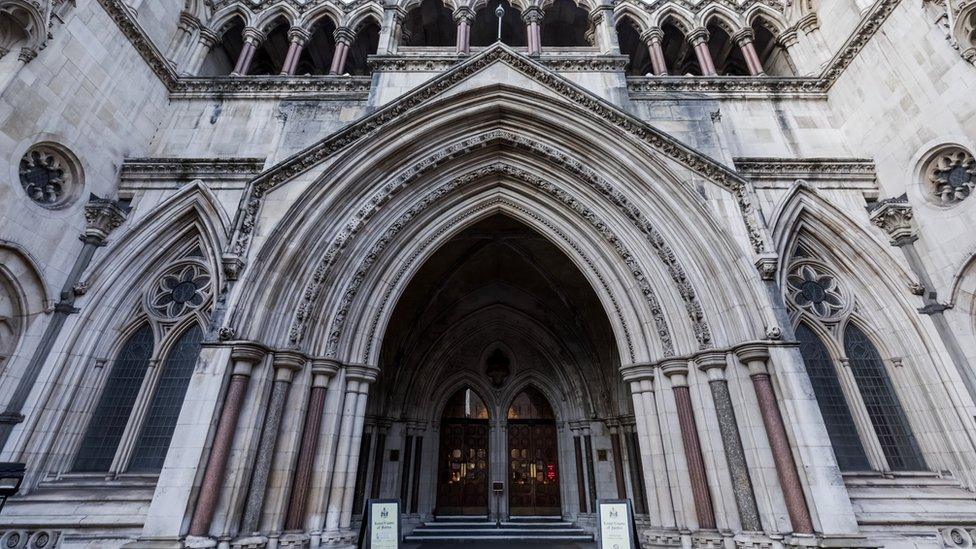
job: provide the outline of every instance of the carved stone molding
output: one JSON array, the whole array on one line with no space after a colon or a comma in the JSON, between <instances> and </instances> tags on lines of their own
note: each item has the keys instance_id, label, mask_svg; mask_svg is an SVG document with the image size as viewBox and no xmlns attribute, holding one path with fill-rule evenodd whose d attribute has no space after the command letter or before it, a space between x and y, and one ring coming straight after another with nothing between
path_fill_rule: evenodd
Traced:
<instances>
[{"instance_id":1,"label":"carved stone molding","mask_svg":"<svg viewBox=\"0 0 976 549\"><path fill-rule=\"evenodd\" d=\"M279 76L220 77L184 77L179 79L171 89L171 97L182 99L205 98L242 98L251 99L299 97L303 99L321 99L365 101L369 93L371 82L371 77L326 75L312 76Z\"/></svg>"},{"instance_id":2,"label":"carved stone molding","mask_svg":"<svg viewBox=\"0 0 976 549\"><path fill-rule=\"evenodd\" d=\"M435 72L446 70L463 61L464 57L452 54L430 56L375 55L369 57L369 64L376 71ZM596 55L583 57L578 55L570 56L563 55L553 56L544 54L535 60L542 65L556 72L615 72L624 70L629 59L625 56L616 56Z\"/></svg>"},{"instance_id":3,"label":"carved stone molding","mask_svg":"<svg viewBox=\"0 0 976 549\"><path fill-rule=\"evenodd\" d=\"M786 180L793 181L797 179L816 180L825 179L847 181L856 180L874 182L876 177L875 163L871 159L849 158L783 158L761 157L738 157L733 159L736 171L752 180Z\"/></svg>"},{"instance_id":4,"label":"carved stone molding","mask_svg":"<svg viewBox=\"0 0 976 549\"><path fill-rule=\"evenodd\" d=\"M263 170L265 162L264 158L242 157L244 158L131 158L124 161L120 175L120 189L127 190L162 184L167 186L199 179L212 186L241 186Z\"/></svg>"},{"instance_id":5,"label":"carved stone molding","mask_svg":"<svg viewBox=\"0 0 976 549\"><path fill-rule=\"evenodd\" d=\"M872 223L886 232L895 246L901 243L914 242L916 237L915 230L911 223L913 212L905 194L900 197L879 201L870 214L870 218Z\"/></svg>"}]
</instances>

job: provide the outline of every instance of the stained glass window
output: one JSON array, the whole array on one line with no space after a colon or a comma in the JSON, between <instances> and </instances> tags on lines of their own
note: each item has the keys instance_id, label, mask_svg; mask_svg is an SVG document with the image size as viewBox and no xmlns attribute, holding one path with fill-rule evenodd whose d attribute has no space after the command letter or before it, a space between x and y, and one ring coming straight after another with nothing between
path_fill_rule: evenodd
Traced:
<instances>
[{"instance_id":1,"label":"stained glass window","mask_svg":"<svg viewBox=\"0 0 976 549\"><path fill-rule=\"evenodd\" d=\"M877 350L863 331L854 324L847 327L844 336L844 350L850 362L851 370L889 466L894 471L916 471L925 469L924 461L903 409L894 391L893 385Z\"/></svg>"},{"instance_id":2,"label":"stained glass window","mask_svg":"<svg viewBox=\"0 0 976 549\"><path fill-rule=\"evenodd\" d=\"M818 403L839 468L843 471L863 471L871 468L862 445L847 401L844 394L831 356L820 338L807 325L801 324L796 328L796 336L800 344L800 351Z\"/></svg>"},{"instance_id":3,"label":"stained glass window","mask_svg":"<svg viewBox=\"0 0 976 549\"><path fill-rule=\"evenodd\" d=\"M74 463L74 472L107 472L111 466L119 443L131 413L134 402L144 381L145 376L153 350L153 335L149 326L145 325L131 335L124 344L114 363Z\"/></svg>"},{"instance_id":4,"label":"stained glass window","mask_svg":"<svg viewBox=\"0 0 976 549\"><path fill-rule=\"evenodd\" d=\"M156 472L161 469L172 437L190 379L200 351L203 333L198 326L194 326L183 334L173 347L164 363L162 372L148 411L142 430L135 447L129 471L138 472Z\"/></svg>"}]
</instances>

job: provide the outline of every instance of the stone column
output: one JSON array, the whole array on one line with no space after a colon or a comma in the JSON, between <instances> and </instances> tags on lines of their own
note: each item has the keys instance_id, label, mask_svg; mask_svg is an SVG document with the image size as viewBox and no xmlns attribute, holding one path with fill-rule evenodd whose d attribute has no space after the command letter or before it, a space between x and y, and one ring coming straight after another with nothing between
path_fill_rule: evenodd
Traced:
<instances>
[{"instance_id":1,"label":"stone column","mask_svg":"<svg viewBox=\"0 0 976 549\"><path fill-rule=\"evenodd\" d=\"M453 15L457 25L457 35L456 42L457 54L466 55L470 53L470 27L474 20L475 15L472 9L467 6L461 6L454 11Z\"/></svg>"},{"instance_id":2,"label":"stone column","mask_svg":"<svg viewBox=\"0 0 976 549\"><path fill-rule=\"evenodd\" d=\"M663 374L669 378L676 403L683 446L687 464L699 528L715 530L716 526L713 506L706 475L705 466L699 439L690 392L687 381L688 369L686 360L669 360L661 364Z\"/></svg>"},{"instance_id":3,"label":"stone column","mask_svg":"<svg viewBox=\"0 0 976 549\"><path fill-rule=\"evenodd\" d=\"M872 223L886 232L891 239L890 244L901 249L912 271L918 279L922 287L923 308L918 309L920 313L928 315L932 320L937 332L948 350L952 361L960 376L970 396L976 401L976 375L959 342L944 315L944 311L949 307L940 302L936 291L925 264L922 260L915 246L918 235L912 223L913 211L905 195L900 197L881 200L870 216Z\"/></svg>"},{"instance_id":4,"label":"stone column","mask_svg":"<svg viewBox=\"0 0 976 549\"><path fill-rule=\"evenodd\" d=\"M244 43L236 64L230 76L239 76L246 75L250 68L250 66L257 48L265 39L264 33L258 29L252 27L248 27L243 30Z\"/></svg>"},{"instance_id":5,"label":"stone column","mask_svg":"<svg viewBox=\"0 0 976 549\"><path fill-rule=\"evenodd\" d=\"M0 417L0 450L5 446L15 426L24 420L22 411L69 315L79 312L74 306L78 295L75 288L90 263L97 249L108 243L107 236L125 221L128 209L111 200L93 197L84 207L86 229L79 237L83 244L61 289L58 302L54 306L54 311L32 356L16 386L12 395Z\"/></svg>"},{"instance_id":6,"label":"stone column","mask_svg":"<svg viewBox=\"0 0 976 549\"><path fill-rule=\"evenodd\" d=\"M186 11L181 11L179 18L178 32L175 35L168 49L170 54L170 59L176 67L181 65L194 45L192 38L194 32L201 27L201 22L192 14Z\"/></svg>"},{"instance_id":7,"label":"stone column","mask_svg":"<svg viewBox=\"0 0 976 549\"><path fill-rule=\"evenodd\" d=\"M652 526L664 528L674 528L676 524L670 492L670 485L667 473L662 440L658 420L656 401L653 390L653 367L649 365L629 366L621 370L624 381L630 384L642 457L641 463L644 469L645 485L653 486L654 494L648 494L648 513Z\"/></svg>"},{"instance_id":8,"label":"stone column","mask_svg":"<svg viewBox=\"0 0 976 549\"><path fill-rule=\"evenodd\" d=\"M199 72L203 63L210 52L215 45L220 42L221 37L208 27L201 27L199 34L198 41L194 49L187 53L188 57L183 66L182 74L187 75Z\"/></svg>"},{"instance_id":9,"label":"stone column","mask_svg":"<svg viewBox=\"0 0 976 549\"><path fill-rule=\"evenodd\" d=\"M615 424L609 427L611 443L611 449L613 453L614 474L617 492L618 499L627 499L626 485L624 477L622 447L620 439L620 429L619 424Z\"/></svg>"},{"instance_id":10,"label":"stone column","mask_svg":"<svg viewBox=\"0 0 976 549\"><path fill-rule=\"evenodd\" d=\"M527 34L528 54L532 56L537 56L541 54L541 24L544 14L541 8L537 6L531 6L523 12L522 17L527 26Z\"/></svg>"},{"instance_id":11,"label":"stone column","mask_svg":"<svg viewBox=\"0 0 976 549\"><path fill-rule=\"evenodd\" d=\"M709 33L705 28L700 27L693 30L688 34L687 39L694 49L701 71L704 76L715 76L717 73L708 47Z\"/></svg>"},{"instance_id":12,"label":"stone column","mask_svg":"<svg viewBox=\"0 0 976 549\"><path fill-rule=\"evenodd\" d=\"M754 387L764 426L769 442L788 513L794 532L802 534L813 534L812 519L805 498L802 485L773 388L767 366L769 352L765 344L758 343L744 345L735 351L738 358L747 367Z\"/></svg>"},{"instance_id":13,"label":"stone column","mask_svg":"<svg viewBox=\"0 0 976 549\"><path fill-rule=\"evenodd\" d=\"M764 76L765 72L754 46L755 32L750 28L743 28L733 34L731 38L741 50L744 58L745 58L750 75L755 76Z\"/></svg>"},{"instance_id":14,"label":"stone column","mask_svg":"<svg viewBox=\"0 0 976 549\"><path fill-rule=\"evenodd\" d=\"M328 385L330 381L338 371L340 365L335 361L327 359L314 359L311 366L312 384L302 437L293 480L285 526L285 530L298 530L304 528L305 514L308 497L308 489L311 478L315 455L318 447Z\"/></svg>"},{"instance_id":15,"label":"stone column","mask_svg":"<svg viewBox=\"0 0 976 549\"><path fill-rule=\"evenodd\" d=\"M275 352L274 362L275 376L270 399L267 408L254 467L241 522L241 533L246 534L257 532L260 516L263 508L268 478L274 456L281 421L290 386L295 373L301 369L305 362L305 357L299 353L291 351Z\"/></svg>"},{"instance_id":16,"label":"stone column","mask_svg":"<svg viewBox=\"0 0 976 549\"><path fill-rule=\"evenodd\" d=\"M340 27L334 32L334 36L336 43L336 47L334 52L329 74L334 75L340 74L344 71L349 48L354 39L354 34L352 30L346 27Z\"/></svg>"},{"instance_id":17,"label":"stone column","mask_svg":"<svg viewBox=\"0 0 976 549\"><path fill-rule=\"evenodd\" d=\"M290 42L284 63L280 74L288 76L294 75L303 49L305 45L311 37L311 34L305 29L298 27L293 27L289 30L288 35Z\"/></svg>"},{"instance_id":18,"label":"stone column","mask_svg":"<svg viewBox=\"0 0 976 549\"><path fill-rule=\"evenodd\" d=\"M376 372L363 367L346 366L346 389L344 398L343 413L339 434L339 444L334 467L325 527L326 531L334 532L341 528L348 528L351 521L353 492L360 442L363 426L363 420L369 384L376 378Z\"/></svg>"},{"instance_id":19,"label":"stone column","mask_svg":"<svg viewBox=\"0 0 976 549\"><path fill-rule=\"evenodd\" d=\"M668 72L661 43L664 35L663 31L659 27L654 27L642 34L641 39L646 43L649 50L654 75L659 76L666 76Z\"/></svg>"},{"instance_id":20,"label":"stone column","mask_svg":"<svg viewBox=\"0 0 976 549\"><path fill-rule=\"evenodd\" d=\"M264 357L266 350L262 346L252 343L243 342L234 346L231 353L233 368L229 386L200 488L196 506L191 521L189 531L189 536L204 537L208 535L211 523L224 483L224 473L231 450L239 416L242 407L253 368Z\"/></svg>"},{"instance_id":21,"label":"stone column","mask_svg":"<svg viewBox=\"0 0 976 549\"><path fill-rule=\"evenodd\" d=\"M742 526L745 531L762 532L762 526L742 443L726 378L725 371L727 364L725 352L712 352L700 355L694 359L699 369L707 375L710 389L714 403L723 446L733 486L733 493Z\"/></svg>"}]
</instances>

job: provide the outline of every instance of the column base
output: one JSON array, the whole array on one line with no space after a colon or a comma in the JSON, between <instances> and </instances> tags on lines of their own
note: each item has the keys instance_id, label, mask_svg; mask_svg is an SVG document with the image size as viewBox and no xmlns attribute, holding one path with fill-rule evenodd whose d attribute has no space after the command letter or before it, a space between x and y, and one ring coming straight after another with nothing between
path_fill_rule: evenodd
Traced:
<instances>
[{"instance_id":1,"label":"column base","mask_svg":"<svg viewBox=\"0 0 976 549\"><path fill-rule=\"evenodd\" d=\"M318 538L318 547L340 548L344 549L349 548L354 548L358 537L358 531L351 529L344 529L316 532L311 533L310 547L315 547L315 538Z\"/></svg>"},{"instance_id":2,"label":"column base","mask_svg":"<svg viewBox=\"0 0 976 549\"><path fill-rule=\"evenodd\" d=\"M186 537L183 543L183 547L187 549L207 549L216 547L218 543L216 539L206 536L191 536Z\"/></svg>"},{"instance_id":3,"label":"column base","mask_svg":"<svg viewBox=\"0 0 976 549\"><path fill-rule=\"evenodd\" d=\"M268 544L268 538L265 536L257 534L259 535L253 535L237 538L231 541L230 544L231 549L264 549Z\"/></svg>"}]
</instances>

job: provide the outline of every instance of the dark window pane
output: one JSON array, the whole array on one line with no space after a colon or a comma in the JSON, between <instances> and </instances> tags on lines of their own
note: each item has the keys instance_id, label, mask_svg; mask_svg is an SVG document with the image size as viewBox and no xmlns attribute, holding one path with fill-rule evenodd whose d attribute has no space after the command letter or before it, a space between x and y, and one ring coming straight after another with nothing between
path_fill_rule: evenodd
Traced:
<instances>
[{"instance_id":1,"label":"dark window pane","mask_svg":"<svg viewBox=\"0 0 976 549\"><path fill-rule=\"evenodd\" d=\"M110 467L136 398L141 387L153 352L153 336L150 328L147 324L134 333L124 344L113 366L74 463L74 472L107 472Z\"/></svg>"},{"instance_id":2,"label":"dark window pane","mask_svg":"<svg viewBox=\"0 0 976 549\"><path fill-rule=\"evenodd\" d=\"M161 469L174 431L188 385L200 351L202 336L202 330L195 325L183 334L170 352L163 366L163 370L129 466L129 471L138 472L156 472Z\"/></svg>"},{"instance_id":3,"label":"dark window pane","mask_svg":"<svg viewBox=\"0 0 976 549\"><path fill-rule=\"evenodd\" d=\"M877 350L861 329L851 324L846 330L844 338L845 352L850 362L851 369L886 458L891 469L895 471L912 471L925 470L925 464L904 412L894 391L893 386Z\"/></svg>"},{"instance_id":4,"label":"dark window pane","mask_svg":"<svg viewBox=\"0 0 976 549\"><path fill-rule=\"evenodd\" d=\"M870 466L863 448L847 402L842 390L833 361L828 351L818 336L804 324L797 327L796 333L806 370L813 386L814 391L839 467L843 471L859 471L870 470Z\"/></svg>"},{"instance_id":5,"label":"dark window pane","mask_svg":"<svg viewBox=\"0 0 976 549\"><path fill-rule=\"evenodd\" d=\"M555 419L554 413L545 396L537 389L533 387L528 387L514 398L508 410L507 417L509 420L532 419Z\"/></svg>"}]
</instances>

